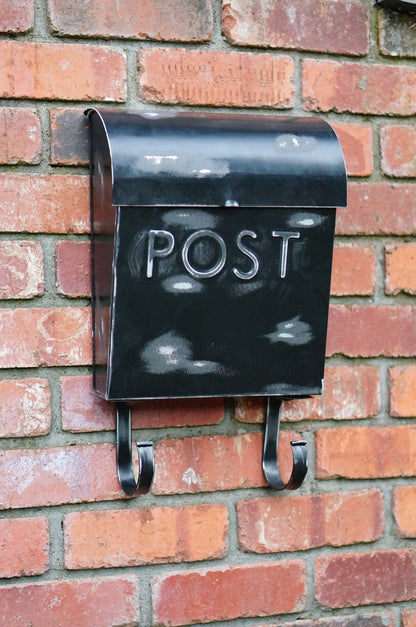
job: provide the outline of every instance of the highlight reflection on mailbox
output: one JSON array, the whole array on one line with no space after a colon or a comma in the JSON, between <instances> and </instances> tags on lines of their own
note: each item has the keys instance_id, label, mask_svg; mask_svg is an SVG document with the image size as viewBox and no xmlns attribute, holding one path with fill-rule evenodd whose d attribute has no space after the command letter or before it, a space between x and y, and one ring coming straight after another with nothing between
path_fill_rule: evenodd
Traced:
<instances>
[{"instance_id":1,"label":"highlight reflection on mailbox","mask_svg":"<svg viewBox=\"0 0 416 627\"><path fill-rule=\"evenodd\" d=\"M335 217L335 207L346 204L346 175L340 144L328 123L312 118L294 119L266 116L115 112L90 110L93 241L94 387L99 396L117 402L119 465L120 482L127 493L149 490L149 485L137 484L126 464L131 466L131 449L123 450L125 437L130 441L130 402L148 398L262 395L269 397L263 464L267 481L276 489L299 487L306 473L306 443L293 443L294 467L291 478L284 484L277 468L280 400L318 394L322 389ZM150 442L138 447L144 475L151 483L152 466Z\"/></svg>"}]
</instances>

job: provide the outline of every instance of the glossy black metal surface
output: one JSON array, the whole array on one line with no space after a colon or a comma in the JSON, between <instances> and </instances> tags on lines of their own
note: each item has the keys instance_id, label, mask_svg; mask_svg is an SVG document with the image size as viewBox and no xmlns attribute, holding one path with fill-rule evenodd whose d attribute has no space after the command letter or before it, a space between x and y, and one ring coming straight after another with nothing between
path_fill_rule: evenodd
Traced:
<instances>
[{"instance_id":1,"label":"glossy black metal surface","mask_svg":"<svg viewBox=\"0 0 416 627\"><path fill-rule=\"evenodd\" d=\"M333 129L325 122L317 118L291 118L270 116L161 112L91 111L92 123L104 127L108 144L107 150L111 157L112 205L156 206L227 206L237 202L240 206L265 207L329 207L346 206L346 176L342 152Z\"/></svg>"},{"instance_id":2,"label":"glossy black metal surface","mask_svg":"<svg viewBox=\"0 0 416 627\"><path fill-rule=\"evenodd\" d=\"M323 374L335 212L327 209L308 211L241 208L212 210L120 207L117 212L117 244L113 267L114 282L111 313L111 340L108 346L108 361L103 394L108 400L193 396L288 395L296 396L320 393Z\"/></svg>"},{"instance_id":3,"label":"glossy black metal surface","mask_svg":"<svg viewBox=\"0 0 416 627\"><path fill-rule=\"evenodd\" d=\"M126 404L119 403L116 407L116 422L117 438L116 447L118 475L121 487L127 495L142 494L149 492L152 484L154 473L154 463L153 442L136 442L136 447L138 459L137 477L134 471L134 465L132 455L131 430L131 407Z\"/></svg>"},{"instance_id":4,"label":"glossy black metal surface","mask_svg":"<svg viewBox=\"0 0 416 627\"><path fill-rule=\"evenodd\" d=\"M311 118L290 119L268 116L136 113L89 110L91 145L91 186L93 285L94 389L100 396L117 403L117 451L120 482L127 495L149 490L153 473L153 453L149 442L137 447L142 472L136 480L131 457L131 433L130 402L148 398L264 395L269 397L264 453L264 472L273 489L296 489L306 474L306 450L304 441L293 443L294 468L288 483L281 479L277 461L277 441L280 427L279 398L295 398L322 392L335 214L335 207L346 205L346 174L342 153L336 136L327 123Z\"/></svg>"},{"instance_id":5,"label":"glossy black metal surface","mask_svg":"<svg viewBox=\"0 0 416 627\"><path fill-rule=\"evenodd\" d=\"M304 440L292 441L291 445L293 460L293 467L288 481L284 482L280 473L278 461L278 447L280 427L281 404L282 400L275 397L269 397L267 404L264 441L263 450L263 471L267 481L272 488L279 491L287 489L292 490L299 488L303 481L307 473L307 454L306 443Z\"/></svg>"},{"instance_id":6,"label":"glossy black metal surface","mask_svg":"<svg viewBox=\"0 0 416 627\"><path fill-rule=\"evenodd\" d=\"M416 0L376 0L379 5L385 8L400 12L407 13L416 13Z\"/></svg>"}]
</instances>

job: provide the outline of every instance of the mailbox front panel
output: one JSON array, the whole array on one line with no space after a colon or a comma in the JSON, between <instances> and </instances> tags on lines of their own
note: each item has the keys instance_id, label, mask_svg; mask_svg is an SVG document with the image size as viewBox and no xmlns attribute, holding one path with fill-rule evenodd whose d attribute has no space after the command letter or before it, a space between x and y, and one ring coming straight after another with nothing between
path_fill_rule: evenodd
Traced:
<instances>
[{"instance_id":1,"label":"mailbox front panel","mask_svg":"<svg viewBox=\"0 0 416 627\"><path fill-rule=\"evenodd\" d=\"M106 397L110 400L131 400L143 398L202 396L272 395L302 396L321 392L323 373L335 214L334 209L205 208L128 207L117 207L110 318L110 338L106 371ZM96 326L102 323L99 315Z\"/></svg>"}]
</instances>

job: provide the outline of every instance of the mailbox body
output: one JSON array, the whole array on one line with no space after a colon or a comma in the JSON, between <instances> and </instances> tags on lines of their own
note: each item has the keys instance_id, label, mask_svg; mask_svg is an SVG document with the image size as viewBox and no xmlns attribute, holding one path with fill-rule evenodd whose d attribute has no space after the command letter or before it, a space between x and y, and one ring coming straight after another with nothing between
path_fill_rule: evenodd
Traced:
<instances>
[{"instance_id":1,"label":"mailbox body","mask_svg":"<svg viewBox=\"0 0 416 627\"><path fill-rule=\"evenodd\" d=\"M346 204L346 176L342 153L336 136L327 123L311 118L290 119L269 116L131 113L90 110L94 357L94 388L99 395L111 401L132 401L145 398L263 395L295 397L321 393L322 389L335 217L335 207Z\"/></svg>"}]
</instances>

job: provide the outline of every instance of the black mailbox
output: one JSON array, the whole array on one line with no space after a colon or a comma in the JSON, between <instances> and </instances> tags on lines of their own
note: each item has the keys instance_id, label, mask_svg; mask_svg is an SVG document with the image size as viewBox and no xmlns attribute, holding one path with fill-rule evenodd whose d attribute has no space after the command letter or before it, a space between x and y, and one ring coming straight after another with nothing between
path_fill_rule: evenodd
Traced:
<instances>
[{"instance_id":1,"label":"black mailbox","mask_svg":"<svg viewBox=\"0 0 416 627\"><path fill-rule=\"evenodd\" d=\"M90 109L93 279L94 353L94 389L101 397L117 403L118 431L118 465L121 484L127 493L149 490L153 469L151 443L138 444L141 466L140 487L134 477L131 465L130 402L154 398L258 395L269 397L263 466L269 483L277 489L298 487L306 474L306 446L303 441L292 443L295 464L290 480L283 484L277 467L280 400L319 394L322 390L335 217L335 207L346 205L346 173L342 152L335 133L326 122L313 118L286 118L273 116L111 111Z\"/></svg>"}]
</instances>

